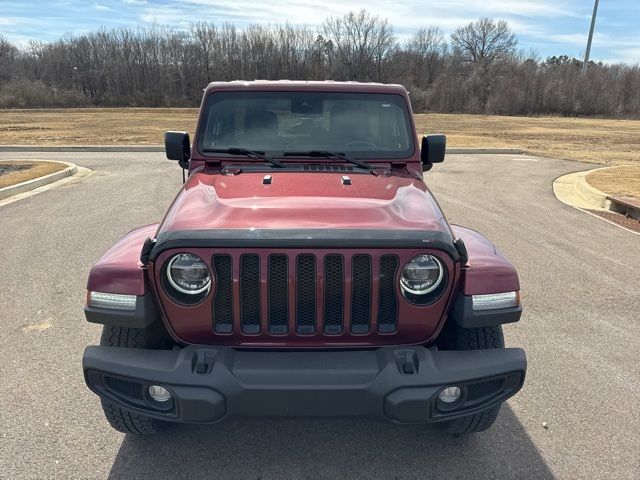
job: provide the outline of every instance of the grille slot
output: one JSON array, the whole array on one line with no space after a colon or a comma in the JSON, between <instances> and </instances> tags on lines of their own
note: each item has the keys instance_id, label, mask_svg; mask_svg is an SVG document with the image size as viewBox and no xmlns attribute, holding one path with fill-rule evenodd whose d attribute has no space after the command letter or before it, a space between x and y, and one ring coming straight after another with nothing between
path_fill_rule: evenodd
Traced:
<instances>
[{"instance_id":1,"label":"grille slot","mask_svg":"<svg viewBox=\"0 0 640 480\"><path fill-rule=\"evenodd\" d=\"M357 255L353 257L352 272L352 292L351 315L351 332L358 334L363 334L368 332L370 327L371 305L371 258L367 255Z\"/></svg>"},{"instance_id":2,"label":"grille slot","mask_svg":"<svg viewBox=\"0 0 640 480\"><path fill-rule=\"evenodd\" d=\"M288 329L288 257L285 255L273 255L269 257L269 279L268 283L269 291L269 331L273 334L286 334Z\"/></svg>"},{"instance_id":3,"label":"grille slot","mask_svg":"<svg viewBox=\"0 0 640 480\"><path fill-rule=\"evenodd\" d=\"M240 272L241 324L243 333L250 334L256 334L260 332L260 321L261 317L260 306L260 256L252 254L250 255L242 255L241 259Z\"/></svg>"},{"instance_id":4,"label":"grille slot","mask_svg":"<svg viewBox=\"0 0 640 480\"><path fill-rule=\"evenodd\" d=\"M468 388L467 401L476 400L488 396L493 395L503 390L506 383L506 379L500 378L502 379L497 379L474 384L470 385Z\"/></svg>"},{"instance_id":5,"label":"grille slot","mask_svg":"<svg viewBox=\"0 0 640 480\"><path fill-rule=\"evenodd\" d=\"M338 334L342 332L343 318L344 292L344 272L343 257L340 255L325 255L324 278L324 332L327 334Z\"/></svg>"},{"instance_id":6,"label":"grille slot","mask_svg":"<svg viewBox=\"0 0 640 480\"><path fill-rule=\"evenodd\" d=\"M213 259L216 281L216 291L213 303L213 316L214 330L218 333L231 333L233 329L233 304L232 281L232 260L230 256L224 255L215 255Z\"/></svg>"},{"instance_id":7,"label":"grille slot","mask_svg":"<svg viewBox=\"0 0 640 480\"><path fill-rule=\"evenodd\" d=\"M312 255L305 254L298 256L296 265L297 275L296 302L296 329L299 334L313 334L315 330L316 300L316 276L315 257Z\"/></svg>"},{"instance_id":8,"label":"grille slot","mask_svg":"<svg viewBox=\"0 0 640 480\"><path fill-rule=\"evenodd\" d=\"M397 327L397 318L398 304L395 291L395 276L398 265L398 260L396 256L392 255L383 255L380 260L379 298L378 317L378 331L381 333L391 333L395 331Z\"/></svg>"},{"instance_id":9,"label":"grille slot","mask_svg":"<svg viewBox=\"0 0 640 480\"><path fill-rule=\"evenodd\" d=\"M104 382L107 387L113 391L122 395L128 397L138 400L143 400L142 385L139 383L126 380L114 377L106 376L104 378Z\"/></svg>"}]
</instances>

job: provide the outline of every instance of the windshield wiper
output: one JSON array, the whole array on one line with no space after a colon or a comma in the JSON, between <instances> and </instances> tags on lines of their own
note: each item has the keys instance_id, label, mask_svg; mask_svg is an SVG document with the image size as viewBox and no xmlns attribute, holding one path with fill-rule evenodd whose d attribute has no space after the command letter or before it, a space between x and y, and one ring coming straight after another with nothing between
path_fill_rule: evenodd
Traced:
<instances>
[{"instance_id":1,"label":"windshield wiper","mask_svg":"<svg viewBox=\"0 0 640 480\"><path fill-rule=\"evenodd\" d=\"M294 152L284 152L282 156L301 156L316 157L329 158L333 157L341 159L365 169L372 170L373 168L372 166L362 161L355 159L349 157L342 153L325 151L321 150L310 150L312 151Z\"/></svg>"},{"instance_id":2,"label":"windshield wiper","mask_svg":"<svg viewBox=\"0 0 640 480\"><path fill-rule=\"evenodd\" d=\"M203 149L202 152L207 153L224 153L232 155L243 155L249 157L258 158L263 160L276 166L282 168L286 165L277 160L270 158L266 156L264 151L258 151L250 150L242 148L225 148L217 149Z\"/></svg>"}]
</instances>

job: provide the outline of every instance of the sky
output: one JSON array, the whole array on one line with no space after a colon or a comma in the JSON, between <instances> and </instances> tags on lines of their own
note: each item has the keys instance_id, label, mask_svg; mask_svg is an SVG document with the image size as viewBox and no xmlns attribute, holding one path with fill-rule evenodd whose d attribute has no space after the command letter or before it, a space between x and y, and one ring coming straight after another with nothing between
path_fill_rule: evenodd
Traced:
<instances>
[{"instance_id":1,"label":"sky","mask_svg":"<svg viewBox=\"0 0 640 480\"><path fill-rule=\"evenodd\" d=\"M67 33L79 34L103 27L109 28L128 27L153 23L166 24L181 29L188 28L190 23L204 20L219 23L229 21L241 26L253 23L286 23L316 27L325 18L363 9L389 20L400 40L408 38L412 32L421 27L438 26L446 34L453 32L456 27L481 17L507 20L518 38L520 48L541 57L564 54L581 58L585 49L594 0L355 0L292 0L288 1L222 0L0 0L0 34L20 46L26 46L29 40L52 41ZM640 63L640 0L600 0L598 15L591 56L592 60L613 63L623 62L633 64Z\"/></svg>"}]
</instances>

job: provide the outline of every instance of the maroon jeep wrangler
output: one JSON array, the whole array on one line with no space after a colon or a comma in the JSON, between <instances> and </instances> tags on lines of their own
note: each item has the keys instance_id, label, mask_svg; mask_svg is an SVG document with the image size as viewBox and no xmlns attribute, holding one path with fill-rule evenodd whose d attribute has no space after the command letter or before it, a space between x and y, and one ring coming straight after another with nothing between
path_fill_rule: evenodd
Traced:
<instances>
[{"instance_id":1,"label":"maroon jeep wrangler","mask_svg":"<svg viewBox=\"0 0 640 480\"><path fill-rule=\"evenodd\" d=\"M193 146L186 132L166 132L166 156L188 171L188 177L161 223L138 228L121 238L90 271L85 312L88 321L105 325L99 346L87 346L82 363L87 386L100 397L106 417L117 431L144 434L162 431L170 422L213 423L232 416L378 416L398 423L434 423L455 434L483 431L494 423L502 403L521 389L527 366L523 349L505 348L501 324L520 320L519 278L513 266L486 238L473 230L449 224L423 180L423 173L444 159L446 138L441 135L425 136L419 150L408 94L403 86L346 82L235 82L210 84L204 92Z\"/></svg>"}]
</instances>

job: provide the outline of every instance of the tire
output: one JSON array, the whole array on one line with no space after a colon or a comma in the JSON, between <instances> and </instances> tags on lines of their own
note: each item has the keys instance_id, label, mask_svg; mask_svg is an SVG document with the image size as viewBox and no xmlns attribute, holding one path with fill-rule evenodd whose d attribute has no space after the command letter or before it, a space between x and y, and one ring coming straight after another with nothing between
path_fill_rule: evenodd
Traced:
<instances>
[{"instance_id":1,"label":"tire","mask_svg":"<svg viewBox=\"0 0 640 480\"><path fill-rule=\"evenodd\" d=\"M169 348L170 342L164 328L159 327L154 324L150 328L140 329L104 325L100 341L100 346L114 346L130 348L151 349L158 349Z\"/></svg>"},{"instance_id":2,"label":"tire","mask_svg":"<svg viewBox=\"0 0 640 480\"><path fill-rule=\"evenodd\" d=\"M148 435L160 433L168 428L169 423L165 422L131 411L105 399L101 399L102 408L109 423L114 429L125 434ZM100 346L114 346L130 348L161 348L166 345L168 340L165 333L161 328L141 329L119 327L104 325L100 342Z\"/></svg>"},{"instance_id":3,"label":"tire","mask_svg":"<svg viewBox=\"0 0 640 480\"><path fill-rule=\"evenodd\" d=\"M107 419L111 426L116 430L125 434L144 435L153 435L164 431L168 428L169 424L165 422L143 415L133 412L107 400L101 399L102 408Z\"/></svg>"},{"instance_id":4,"label":"tire","mask_svg":"<svg viewBox=\"0 0 640 480\"><path fill-rule=\"evenodd\" d=\"M503 332L501 325L488 327L472 328L468 329L459 327L455 321L451 320L445 332L440 347L444 350L476 350L505 348ZM491 427L497 419L501 405L493 407L475 414L438 424L439 428L450 434L461 435L485 431Z\"/></svg>"}]
</instances>

